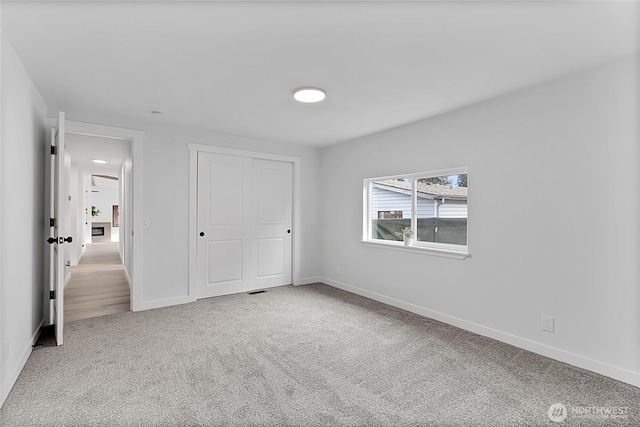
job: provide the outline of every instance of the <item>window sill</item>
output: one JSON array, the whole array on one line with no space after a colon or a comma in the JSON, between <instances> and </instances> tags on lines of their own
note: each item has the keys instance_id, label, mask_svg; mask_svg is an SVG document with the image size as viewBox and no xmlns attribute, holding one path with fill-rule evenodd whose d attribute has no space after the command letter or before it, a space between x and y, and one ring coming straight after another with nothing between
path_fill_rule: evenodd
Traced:
<instances>
[{"instance_id":1,"label":"window sill","mask_svg":"<svg viewBox=\"0 0 640 427\"><path fill-rule=\"evenodd\" d=\"M384 242L365 241L363 240L361 244L382 249L395 250L417 253L441 257L445 258L463 260L472 256L467 252L444 249L423 247L419 246L406 246L401 242Z\"/></svg>"}]
</instances>

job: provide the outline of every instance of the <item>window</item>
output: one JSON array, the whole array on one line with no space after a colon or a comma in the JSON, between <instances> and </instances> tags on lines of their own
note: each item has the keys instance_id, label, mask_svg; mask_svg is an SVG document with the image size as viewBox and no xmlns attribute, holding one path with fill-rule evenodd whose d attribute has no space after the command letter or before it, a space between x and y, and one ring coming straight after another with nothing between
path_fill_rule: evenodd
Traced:
<instances>
[{"instance_id":1,"label":"window","mask_svg":"<svg viewBox=\"0 0 640 427\"><path fill-rule=\"evenodd\" d=\"M455 169L364 180L364 204L365 208L363 232L363 241L396 246L408 246L412 248L446 252L467 253L468 183L468 168ZM413 238L407 243L403 242L402 230L408 227L413 231Z\"/></svg>"}]
</instances>

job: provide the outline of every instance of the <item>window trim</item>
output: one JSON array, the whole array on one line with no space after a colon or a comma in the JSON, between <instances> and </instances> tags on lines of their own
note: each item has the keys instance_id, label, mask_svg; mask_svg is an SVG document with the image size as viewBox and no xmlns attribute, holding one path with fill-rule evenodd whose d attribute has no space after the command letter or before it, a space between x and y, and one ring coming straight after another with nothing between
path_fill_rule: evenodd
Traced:
<instances>
[{"instance_id":1,"label":"window trim","mask_svg":"<svg viewBox=\"0 0 640 427\"><path fill-rule=\"evenodd\" d=\"M416 185L417 179L448 175L468 174L468 167L453 168L406 174L402 174L371 178L367 178L363 180L363 224L362 243L366 245L388 249L408 251L457 259L464 259L470 257L468 237L467 231L467 245L460 245L431 242L419 242L414 240L410 246L405 246L403 242L371 238L372 234L372 224L371 217L372 201L370 197L373 183L377 181L390 180L402 178L411 178L411 227L414 232L417 228L417 196Z\"/></svg>"}]
</instances>

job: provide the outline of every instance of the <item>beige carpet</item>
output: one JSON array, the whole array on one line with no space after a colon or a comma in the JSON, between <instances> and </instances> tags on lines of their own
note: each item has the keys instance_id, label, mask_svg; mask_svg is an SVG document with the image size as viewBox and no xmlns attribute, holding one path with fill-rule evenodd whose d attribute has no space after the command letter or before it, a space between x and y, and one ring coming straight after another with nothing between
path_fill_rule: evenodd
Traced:
<instances>
[{"instance_id":1,"label":"beige carpet","mask_svg":"<svg viewBox=\"0 0 640 427\"><path fill-rule=\"evenodd\" d=\"M78 321L67 325L64 347L37 347L0 412L2 426L54 425L99 426L542 426L556 425L577 426L640 425L640 389L635 387L320 284L298 287L286 286L255 295L241 294L202 300L192 304L135 313L131 312ZM599 407L627 408L624 418L581 417L571 413L562 424L551 423L547 412L551 404L562 403L569 409Z\"/></svg>"}]
</instances>

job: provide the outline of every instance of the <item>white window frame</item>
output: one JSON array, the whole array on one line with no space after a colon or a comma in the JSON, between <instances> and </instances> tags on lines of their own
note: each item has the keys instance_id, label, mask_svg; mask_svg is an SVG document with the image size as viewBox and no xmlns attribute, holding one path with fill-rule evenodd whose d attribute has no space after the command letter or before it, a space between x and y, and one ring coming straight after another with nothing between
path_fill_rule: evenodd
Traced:
<instances>
[{"instance_id":1,"label":"white window frame","mask_svg":"<svg viewBox=\"0 0 640 427\"><path fill-rule=\"evenodd\" d=\"M448 244L433 242L420 242L413 240L412 244L406 247L403 241L394 241L372 238L372 223L371 212L372 205L371 194L373 182L403 178L410 178L412 183L411 190L411 227L414 232L417 230L417 196L416 185L417 179L451 175L468 174L468 167L455 168L423 172L388 176L363 179L363 226L362 243L366 245L387 249L407 251L458 259L464 259L470 257L468 237L467 231L467 245L462 245Z\"/></svg>"}]
</instances>

